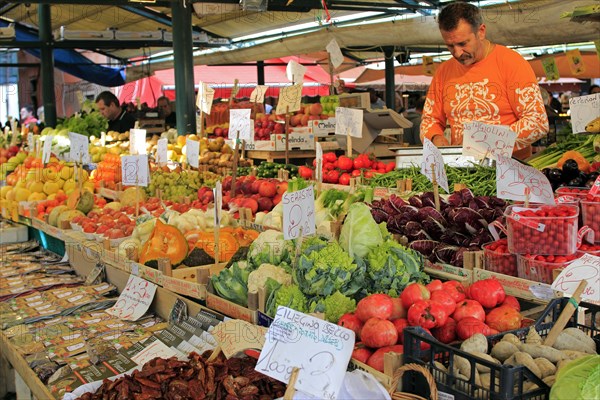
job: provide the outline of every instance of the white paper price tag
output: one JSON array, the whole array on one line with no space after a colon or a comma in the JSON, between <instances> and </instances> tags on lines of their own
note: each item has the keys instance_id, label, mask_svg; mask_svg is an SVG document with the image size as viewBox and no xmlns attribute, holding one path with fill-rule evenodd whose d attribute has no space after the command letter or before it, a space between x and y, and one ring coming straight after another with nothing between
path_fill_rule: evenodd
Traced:
<instances>
[{"instance_id":1,"label":"white paper price tag","mask_svg":"<svg viewBox=\"0 0 600 400\"><path fill-rule=\"evenodd\" d=\"M159 164L166 164L168 161L168 153L167 151L168 141L165 137L164 139L159 139L157 143L156 156L155 154L156 162Z\"/></svg>"},{"instance_id":2,"label":"white paper price tag","mask_svg":"<svg viewBox=\"0 0 600 400\"><path fill-rule=\"evenodd\" d=\"M186 155L187 161L189 165L195 168L199 168L199 155L200 149L199 142L194 140L186 139Z\"/></svg>"},{"instance_id":3,"label":"white paper price tag","mask_svg":"<svg viewBox=\"0 0 600 400\"><path fill-rule=\"evenodd\" d=\"M317 142L315 143L316 151L316 162L315 173L315 177L318 182L322 182L322 176L323 156L323 152L322 148L321 143Z\"/></svg>"},{"instance_id":4,"label":"white paper price tag","mask_svg":"<svg viewBox=\"0 0 600 400\"><path fill-rule=\"evenodd\" d=\"M517 161L507 157L497 156L496 168L497 197L509 200L522 201L526 201L526 190L530 191L529 200L530 202L554 205L555 203L552 188L547 178L538 170L532 167L524 165Z\"/></svg>"},{"instance_id":5,"label":"white paper price tag","mask_svg":"<svg viewBox=\"0 0 600 400\"><path fill-rule=\"evenodd\" d=\"M265 343L256 365L255 370L287 384L294 367L299 368L298 378L294 387L298 390L309 394L319 399L336 399L342 384L355 342L354 332L348 329L314 317L307 315L283 306L279 306L275 318L266 334Z\"/></svg>"},{"instance_id":6,"label":"white paper price tag","mask_svg":"<svg viewBox=\"0 0 600 400\"><path fill-rule=\"evenodd\" d=\"M42 162L44 165L48 163L50 159L52 146L53 136L46 136L44 142L42 153Z\"/></svg>"},{"instance_id":7,"label":"white paper price tag","mask_svg":"<svg viewBox=\"0 0 600 400\"><path fill-rule=\"evenodd\" d=\"M261 104L264 103L264 99L267 89L268 91L268 86L264 85L257 85L253 90L250 96L250 102L253 103L257 103Z\"/></svg>"},{"instance_id":8,"label":"white paper price tag","mask_svg":"<svg viewBox=\"0 0 600 400\"><path fill-rule=\"evenodd\" d=\"M148 187L149 182L148 156L144 153L143 155L121 156L122 184L125 186L133 186Z\"/></svg>"},{"instance_id":9,"label":"white paper price tag","mask_svg":"<svg viewBox=\"0 0 600 400\"><path fill-rule=\"evenodd\" d=\"M29 132L27 135L27 140L28 148L30 152L33 152L35 147L35 141L33 132Z\"/></svg>"},{"instance_id":10,"label":"white paper price tag","mask_svg":"<svg viewBox=\"0 0 600 400\"><path fill-rule=\"evenodd\" d=\"M575 97L569 100L571 122L572 123L573 133L591 133L596 134L600 133L600 93L596 93L590 95Z\"/></svg>"},{"instance_id":11,"label":"white paper price tag","mask_svg":"<svg viewBox=\"0 0 600 400\"><path fill-rule=\"evenodd\" d=\"M588 282L581 296L582 298L598 302L600 299L600 257L585 254L580 258L575 260L568 265L564 269L557 277L552 285L552 289L569 294L573 294L581 281L585 279Z\"/></svg>"},{"instance_id":12,"label":"white paper price tag","mask_svg":"<svg viewBox=\"0 0 600 400\"><path fill-rule=\"evenodd\" d=\"M250 119L251 109L230 109L230 122L228 134L228 138L234 140L236 139L239 131L239 139L249 141L253 138L253 129L252 120Z\"/></svg>"},{"instance_id":13,"label":"white paper price tag","mask_svg":"<svg viewBox=\"0 0 600 400\"><path fill-rule=\"evenodd\" d=\"M130 140L130 154L135 155L142 154L146 154L146 129L131 129L129 138Z\"/></svg>"},{"instance_id":14,"label":"white paper price tag","mask_svg":"<svg viewBox=\"0 0 600 400\"><path fill-rule=\"evenodd\" d=\"M90 163L89 150L89 137L73 132L69 132L70 146L70 161L78 163Z\"/></svg>"},{"instance_id":15,"label":"white paper price tag","mask_svg":"<svg viewBox=\"0 0 600 400\"><path fill-rule=\"evenodd\" d=\"M432 182L434 178L432 167L434 164L435 174L435 179L440 186L449 194L448 182L443 157L440 151L429 139L425 139L423 146L423 160L421 164L421 173L425 176Z\"/></svg>"},{"instance_id":16,"label":"white paper price tag","mask_svg":"<svg viewBox=\"0 0 600 400\"><path fill-rule=\"evenodd\" d=\"M122 292L114 306L106 310L107 313L123 320L136 321L144 315L150 306L155 294L157 286L145 280L133 275L130 275L126 286Z\"/></svg>"},{"instance_id":17,"label":"white paper price tag","mask_svg":"<svg viewBox=\"0 0 600 400\"><path fill-rule=\"evenodd\" d=\"M286 66L286 74L289 81L295 84L304 82L303 81L306 70L306 67L291 59Z\"/></svg>"},{"instance_id":18,"label":"white paper price tag","mask_svg":"<svg viewBox=\"0 0 600 400\"><path fill-rule=\"evenodd\" d=\"M476 121L464 124L463 148L463 155L472 155L478 159L489 158L496 159L497 156L511 157L517 136L517 133L512 131L508 127L499 125L491 125Z\"/></svg>"},{"instance_id":19,"label":"white paper price tag","mask_svg":"<svg viewBox=\"0 0 600 400\"><path fill-rule=\"evenodd\" d=\"M299 110L301 106L302 90L302 84L297 84L290 86L280 88L280 94L279 99L276 110L276 114L286 114L286 112L294 112Z\"/></svg>"},{"instance_id":20,"label":"white paper price tag","mask_svg":"<svg viewBox=\"0 0 600 400\"><path fill-rule=\"evenodd\" d=\"M196 104L199 109L206 114L210 114L215 92L215 90L203 82L199 82L199 89L197 97L197 102Z\"/></svg>"},{"instance_id":21,"label":"white paper price tag","mask_svg":"<svg viewBox=\"0 0 600 400\"><path fill-rule=\"evenodd\" d=\"M363 109L354 109L342 107L337 107L335 111L336 120L335 133L337 135L349 135L353 137L362 138L363 113Z\"/></svg>"},{"instance_id":22,"label":"white paper price tag","mask_svg":"<svg viewBox=\"0 0 600 400\"><path fill-rule=\"evenodd\" d=\"M213 190L214 204L214 226L219 228L221 221L222 199L222 184L218 180Z\"/></svg>"},{"instance_id":23,"label":"white paper price tag","mask_svg":"<svg viewBox=\"0 0 600 400\"><path fill-rule=\"evenodd\" d=\"M304 189L293 192L285 192L282 199L283 209L283 231L285 240L293 239L297 238L301 235L306 236L314 234L316 230L315 219L315 213L314 190L312 185Z\"/></svg>"},{"instance_id":24,"label":"white paper price tag","mask_svg":"<svg viewBox=\"0 0 600 400\"><path fill-rule=\"evenodd\" d=\"M338 44L336 40L332 39L328 44L326 47L326 49L329 54L331 58L331 62L334 67L334 68L338 68L343 62L344 61L344 57Z\"/></svg>"}]
</instances>

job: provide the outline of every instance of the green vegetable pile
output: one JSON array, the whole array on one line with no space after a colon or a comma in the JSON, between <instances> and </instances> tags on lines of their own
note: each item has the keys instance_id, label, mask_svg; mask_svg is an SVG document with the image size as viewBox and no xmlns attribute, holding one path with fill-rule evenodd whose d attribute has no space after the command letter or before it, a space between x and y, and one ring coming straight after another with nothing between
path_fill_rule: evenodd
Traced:
<instances>
[{"instance_id":1,"label":"green vegetable pile","mask_svg":"<svg viewBox=\"0 0 600 400\"><path fill-rule=\"evenodd\" d=\"M66 119L61 123L57 125L56 129L61 130L66 129L70 132L78 133L89 137L91 136L100 137L102 131L106 131L108 127L108 120L101 115L100 112L94 110L88 113L76 114Z\"/></svg>"},{"instance_id":2,"label":"green vegetable pile","mask_svg":"<svg viewBox=\"0 0 600 400\"><path fill-rule=\"evenodd\" d=\"M472 191L475 196L492 196L496 194L496 170L492 167L485 167L474 164L470 167L462 168L446 166L446 172L448 179L449 189L453 189L454 184L463 183ZM420 171L420 167L414 166L412 167L395 170L385 174L377 175L367 181L367 184L374 187L396 187L397 180L412 178L412 190L416 192L426 192L432 190L432 184Z\"/></svg>"},{"instance_id":3,"label":"green vegetable pile","mask_svg":"<svg viewBox=\"0 0 600 400\"><path fill-rule=\"evenodd\" d=\"M291 164L285 164L265 161L260 163L256 168L257 173L255 174L259 178L277 178L279 169L283 169L288 171L290 177L297 175L298 171L298 166ZM250 175L251 167L238 167L238 175L243 176Z\"/></svg>"},{"instance_id":4,"label":"green vegetable pile","mask_svg":"<svg viewBox=\"0 0 600 400\"><path fill-rule=\"evenodd\" d=\"M551 400L570 400L574 399L589 400L595 400L600 398L600 355L590 355L570 362L565 366L559 370L554 384L549 395Z\"/></svg>"},{"instance_id":5,"label":"green vegetable pile","mask_svg":"<svg viewBox=\"0 0 600 400\"><path fill-rule=\"evenodd\" d=\"M577 151L583 155L590 163L595 161L596 152L594 142L598 142L599 135L569 135L564 141L553 144L541 152L537 154L535 158L531 159L528 163L533 167L541 170L542 169L556 164L565 152L570 151Z\"/></svg>"}]
</instances>

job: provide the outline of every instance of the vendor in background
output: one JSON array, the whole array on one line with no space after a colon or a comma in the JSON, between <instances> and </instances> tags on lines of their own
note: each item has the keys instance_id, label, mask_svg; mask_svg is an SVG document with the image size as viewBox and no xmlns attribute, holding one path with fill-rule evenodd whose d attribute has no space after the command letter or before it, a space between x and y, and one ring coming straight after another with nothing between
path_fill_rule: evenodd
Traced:
<instances>
[{"instance_id":1,"label":"vendor in background","mask_svg":"<svg viewBox=\"0 0 600 400\"><path fill-rule=\"evenodd\" d=\"M596 85L591 85L589 89L589 94L591 94L600 93L600 86Z\"/></svg>"},{"instance_id":2,"label":"vendor in background","mask_svg":"<svg viewBox=\"0 0 600 400\"><path fill-rule=\"evenodd\" d=\"M531 155L531 144L547 134L548 130L548 121L535 75L529 63L515 51L489 41L486 37L486 29L480 10L475 6L468 3L454 2L443 8L438 17L438 24L443 39L453 58L443 63L437 70L430 86L424 108L421 127L421 139L428 138L437 146L462 145L464 124L473 121L480 121L485 123L505 125L518 134L513 157L524 159ZM447 122L451 127L450 141L443 135Z\"/></svg>"},{"instance_id":3,"label":"vendor in background","mask_svg":"<svg viewBox=\"0 0 600 400\"><path fill-rule=\"evenodd\" d=\"M413 124L412 128L404 129L403 138L403 142L412 145L416 145L421 146L422 144L420 136L420 127L422 119L423 110L426 98L424 95L417 100L414 110L407 112L406 118Z\"/></svg>"},{"instance_id":4,"label":"vendor in background","mask_svg":"<svg viewBox=\"0 0 600 400\"><path fill-rule=\"evenodd\" d=\"M368 89L368 91L370 98L370 108L374 110L377 109L382 109L386 107L385 103L377 94L374 89Z\"/></svg>"},{"instance_id":5,"label":"vendor in background","mask_svg":"<svg viewBox=\"0 0 600 400\"><path fill-rule=\"evenodd\" d=\"M23 126L32 127L30 126L35 125L38 123L38 119L34 116L34 110L32 105L26 105L20 109L20 125Z\"/></svg>"},{"instance_id":6,"label":"vendor in background","mask_svg":"<svg viewBox=\"0 0 600 400\"><path fill-rule=\"evenodd\" d=\"M108 126L108 131L115 131L121 133L128 131L135 127L135 117L131 114L121 108L117 97L111 92L105 91L102 92L96 97L95 102L97 104L98 110L109 121Z\"/></svg>"},{"instance_id":7,"label":"vendor in background","mask_svg":"<svg viewBox=\"0 0 600 400\"><path fill-rule=\"evenodd\" d=\"M172 105L169 99L165 96L160 96L157 101L157 107L160 117L165 119L165 125L172 128L176 128L176 113L172 109Z\"/></svg>"}]
</instances>

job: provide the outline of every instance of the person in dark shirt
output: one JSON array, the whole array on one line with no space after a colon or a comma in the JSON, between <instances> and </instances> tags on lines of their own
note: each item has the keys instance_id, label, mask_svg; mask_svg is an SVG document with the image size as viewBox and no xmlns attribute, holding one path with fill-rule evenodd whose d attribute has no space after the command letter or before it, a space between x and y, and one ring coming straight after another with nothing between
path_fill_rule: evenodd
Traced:
<instances>
[{"instance_id":1,"label":"person in dark shirt","mask_svg":"<svg viewBox=\"0 0 600 400\"><path fill-rule=\"evenodd\" d=\"M128 131L135 127L135 117L121 108L118 98L112 93L108 91L104 91L97 96L95 100L99 111L109 122L108 131L115 131L121 133Z\"/></svg>"},{"instance_id":2,"label":"person in dark shirt","mask_svg":"<svg viewBox=\"0 0 600 400\"><path fill-rule=\"evenodd\" d=\"M409 111L406 118L413 123L412 128L404 129L403 139L404 143L408 143L410 145L417 145L421 146L422 144L420 137L420 128L424 106L426 99L424 95L417 100L414 111Z\"/></svg>"},{"instance_id":3,"label":"person in dark shirt","mask_svg":"<svg viewBox=\"0 0 600 400\"><path fill-rule=\"evenodd\" d=\"M157 106L160 117L165 119L165 125L172 128L176 128L176 113L172 109L172 105L170 101L165 95L157 99Z\"/></svg>"}]
</instances>

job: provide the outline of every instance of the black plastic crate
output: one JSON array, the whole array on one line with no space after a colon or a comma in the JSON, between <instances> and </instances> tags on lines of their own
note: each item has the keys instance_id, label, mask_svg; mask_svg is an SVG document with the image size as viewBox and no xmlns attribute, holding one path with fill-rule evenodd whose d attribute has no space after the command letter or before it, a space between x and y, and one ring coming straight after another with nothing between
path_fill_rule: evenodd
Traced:
<instances>
[{"instance_id":1,"label":"black plastic crate","mask_svg":"<svg viewBox=\"0 0 600 400\"><path fill-rule=\"evenodd\" d=\"M546 385L528 369L522 366L499 365L476 357L453 346L444 344L434 339L419 327L409 327L404 330L404 363L419 363L427 366L432 374L440 391L453 395L455 400L479 399L502 400L540 400L549 398L550 388ZM600 350L600 306L582 302L580 306L586 309L584 318L580 319L577 310L569 321L566 327L578 327L595 339ZM541 337L546 337L568 301L567 297L551 301L534 325ZM452 374L454 359L457 355L470 361L472 371L471 375L467 381ZM490 387L483 387L475 384L475 372L476 364L490 368ZM506 333L513 333L524 341L530 326L492 336L487 337L490 348L502 338ZM528 382L532 382L538 385L537 389L526 391L523 386ZM418 390L410 381L403 380L407 391ZM435 360L448 368L448 372L441 370L434 362ZM430 348L426 350L420 350L422 342L429 344Z\"/></svg>"}]
</instances>

